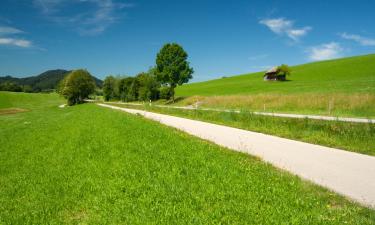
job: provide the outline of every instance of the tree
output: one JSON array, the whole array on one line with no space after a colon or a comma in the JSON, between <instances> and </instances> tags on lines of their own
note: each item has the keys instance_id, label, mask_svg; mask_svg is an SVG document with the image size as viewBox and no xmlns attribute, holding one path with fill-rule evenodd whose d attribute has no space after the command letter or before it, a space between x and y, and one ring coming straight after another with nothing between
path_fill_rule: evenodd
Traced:
<instances>
[{"instance_id":1,"label":"tree","mask_svg":"<svg viewBox=\"0 0 375 225\"><path fill-rule=\"evenodd\" d=\"M107 101L111 100L111 99L115 98L116 94L116 80L113 76L110 76L106 77L103 83L103 92L104 100Z\"/></svg>"},{"instance_id":2,"label":"tree","mask_svg":"<svg viewBox=\"0 0 375 225\"><path fill-rule=\"evenodd\" d=\"M131 88L135 80L135 78L133 77L126 77L119 80L119 85L118 85L120 100L127 102L127 101L131 101L136 98L135 97L134 90L131 94Z\"/></svg>"},{"instance_id":3,"label":"tree","mask_svg":"<svg viewBox=\"0 0 375 225\"><path fill-rule=\"evenodd\" d=\"M167 43L163 47L157 55L156 62L156 74L157 78L160 82L164 84L168 84L171 94L172 101L174 101L174 90L177 85L181 85L188 82L192 77L193 72L193 68L189 67L189 62L187 61L188 55L181 46L175 43Z\"/></svg>"},{"instance_id":4,"label":"tree","mask_svg":"<svg viewBox=\"0 0 375 225\"><path fill-rule=\"evenodd\" d=\"M140 87L139 82L136 78L133 77L133 81L130 85L126 96L126 101L134 101L138 100L139 88Z\"/></svg>"},{"instance_id":5,"label":"tree","mask_svg":"<svg viewBox=\"0 0 375 225\"><path fill-rule=\"evenodd\" d=\"M155 75L153 73L152 69L147 73L141 73L136 76L136 78L139 82L138 99L143 101L154 100L158 99L159 95L159 90L160 84L156 79Z\"/></svg>"},{"instance_id":6,"label":"tree","mask_svg":"<svg viewBox=\"0 0 375 225\"><path fill-rule=\"evenodd\" d=\"M281 64L283 65L278 66L278 75L276 76L279 76L280 80L285 80L286 78L286 76L290 76L291 72L291 70L289 66L285 64Z\"/></svg>"},{"instance_id":7,"label":"tree","mask_svg":"<svg viewBox=\"0 0 375 225\"><path fill-rule=\"evenodd\" d=\"M62 88L60 92L60 94L64 96L67 100L68 105L72 105L82 103L86 97L87 99L95 90L95 83L92 77L88 71L80 69L81 70L76 70L72 71L69 75L66 76L62 82Z\"/></svg>"}]
</instances>

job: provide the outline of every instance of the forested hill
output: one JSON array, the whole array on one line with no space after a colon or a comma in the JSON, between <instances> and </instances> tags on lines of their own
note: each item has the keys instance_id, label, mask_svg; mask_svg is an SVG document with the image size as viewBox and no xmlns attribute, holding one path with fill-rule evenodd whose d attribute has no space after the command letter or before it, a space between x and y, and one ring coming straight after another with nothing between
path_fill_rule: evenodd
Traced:
<instances>
[{"instance_id":1,"label":"forested hill","mask_svg":"<svg viewBox=\"0 0 375 225\"><path fill-rule=\"evenodd\" d=\"M55 70L49 70L40 74L36 76L27 77L23 78L18 78L10 76L0 77L0 84L5 83L13 83L22 86L22 87L27 86L29 87L30 91L34 92L38 92L51 90L56 88L57 85L70 71L59 69ZM93 77L97 86L101 87L103 82L99 79L95 77Z\"/></svg>"}]
</instances>

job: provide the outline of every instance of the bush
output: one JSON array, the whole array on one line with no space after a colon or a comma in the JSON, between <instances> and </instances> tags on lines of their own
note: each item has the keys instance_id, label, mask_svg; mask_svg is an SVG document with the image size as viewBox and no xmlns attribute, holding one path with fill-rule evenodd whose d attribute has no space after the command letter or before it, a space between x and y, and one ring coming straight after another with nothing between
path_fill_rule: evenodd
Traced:
<instances>
[{"instance_id":1,"label":"bush","mask_svg":"<svg viewBox=\"0 0 375 225\"><path fill-rule=\"evenodd\" d=\"M159 91L159 95L160 99L164 99L168 100L171 99L172 95L172 91L174 91L168 86L165 86L161 87Z\"/></svg>"}]
</instances>

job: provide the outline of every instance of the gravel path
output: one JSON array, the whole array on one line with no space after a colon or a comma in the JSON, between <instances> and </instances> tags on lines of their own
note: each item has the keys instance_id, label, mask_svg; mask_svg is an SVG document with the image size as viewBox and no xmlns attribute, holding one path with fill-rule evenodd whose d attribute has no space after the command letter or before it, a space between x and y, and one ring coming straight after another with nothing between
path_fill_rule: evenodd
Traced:
<instances>
[{"instance_id":1,"label":"gravel path","mask_svg":"<svg viewBox=\"0 0 375 225\"><path fill-rule=\"evenodd\" d=\"M159 122L168 126L174 127L190 134L213 142L219 145L238 151L247 153L259 157L263 160L272 164L277 167L288 171L310 181L328 188L352 199L364 205L375 208L375 157L306 143L244 130L188 119L145 111L118 107L104 104L97 105L123 111L134 114L140 114L145 117Z\"/></svg>"},{"instance_id":2,"label":"gravel path","mask_svg":"<svg viewBox=\"0 0 375 225\"><path fill-rule=\"evenodd\" d=\"M338 121L346 122L363 123L375 123L375 119L357 118L342 117L326 116L315 115L299 114L280 113L260 112L251 112L257 115L271 116L276 117L293 118L312 119L317 120ZM190 110L216 111L219 112L229 112L240 113L240 111L238 110L225 110L209 108L196 108L192 106L176 106L156 105L152 105L155 107L168 108L172 108ZM107 102L110 103L121 104L128 105L132 105L141 106L144 104L134 103L112 102Z\"/></svg>"}]
</instances>

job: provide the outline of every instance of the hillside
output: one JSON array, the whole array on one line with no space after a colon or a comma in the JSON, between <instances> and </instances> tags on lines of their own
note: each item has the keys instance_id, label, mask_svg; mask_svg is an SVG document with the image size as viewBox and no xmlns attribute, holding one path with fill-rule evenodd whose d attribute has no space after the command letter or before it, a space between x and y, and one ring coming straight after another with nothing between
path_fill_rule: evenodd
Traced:
<instances>
[{"instance_id":1,"label":"hillside","mask_svg":"<svg viewBox=\"0 0 375 225\"><path fill-rule=\"evenodd\" d=\"M47 91L48 90L55 89L57 85L70 71L58 69L56 70L49 70L40 74L36 76L27 77L23 78L18 78L10 76L0 77L0 83L11 82L17 84L21 86L30 86L33 92ZM101 87L102 86L102 82L101 80L96 78L97 77L93 77L95 81L97 86Z\"/></svg>"},{"instance_id":2,"label":"hillside","mask_svg":"<svg viewBox=\"0 0 375 225\"><path fill-rule=\"evenodd\" d=\"M263 81L263 72L242 75L212 80L204 82L194 83L181 86L176 89L177 96L192 96L196 95L205 96L221 95L268 94L268 93L277 94L310 93L366 93L375 94L375 54L367 55L305 64L292 67L292 75L288 78L292 81L284 82L267 82Z\"/></svg>"}]
</instances>

